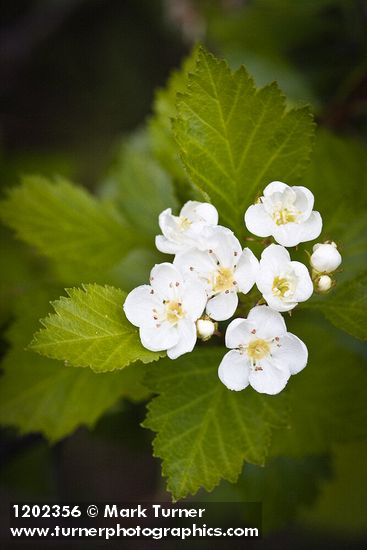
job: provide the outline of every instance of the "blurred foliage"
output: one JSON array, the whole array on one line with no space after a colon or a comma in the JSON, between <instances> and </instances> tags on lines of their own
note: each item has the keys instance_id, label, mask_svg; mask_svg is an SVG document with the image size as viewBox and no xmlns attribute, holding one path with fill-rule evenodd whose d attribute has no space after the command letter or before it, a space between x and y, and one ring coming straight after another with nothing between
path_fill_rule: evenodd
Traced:
<instances>
[{"instance_id":1,"label":"blurred foliage","mask_svg":"<svg viewBox=\"0 0 367 550\"><path fill-rule=\"evenodd\" d=\"M107 373L97 377L90 369L75 369L56 361L42 357L26 350L40 317L47 313L49 306L49 299L61 292L56 286L48 287L43 285L39 288L32 288L31 292L18 299L15 310L16 319L6 336L11 347L5 356L2 364L3 372L0 388L0 422L5 425L15 426L23 433L42 432L50 441L55 441L69 434L81 424L92 426L101 414L123 396L138 400L145 398L148 394L141 382L144 373L140 368L128 369L113 374Z\"/></svg>"},{"instance_id":2,"label":"blurred foliage","mask_svg":"<svg viewBox=\"0 0 367 550\"><path fill-rule=\"evenodd\" d=\"M167 172L163 171L153 156L150 148L151 144L148 135L142 131L134 135L123 143L117 154L106 183L102 187L103 198L107 198L109 202L117 208L134 229L134 233L140 230L144 234L150 236L149 243L150 249L154 244L154 237L157 233L158 215L169 206L174 210L178 205L171 179Z\"/></svg>"},{"instance_id":3,"label":"blurred foliage","mask_svg":"<svg viewBox=\"0 0 367 550\"><path fill-rule=\"evenodd\" d=\"M338 445L333 448L333 468L334 474L333 478L323 485L319 499L316 506L302 513L301 521L309 525L314 529L329 529L338 534L348 533L353 535L366 534L367 528L365 518L366 500L366 487L367 483L365 466L367 455L367 446L366 441L357 441L344 445Z\"/></svg>"},{"instance_id":4,"label":"blurred foliage","mask_svg":"<svg viewBox=\"0 0 367 550\"><path fill-rule=\"evenodd\" d=\"M313 504L327 481L333 477L333 469L330 463L330 457L326 455L315 456L311 455L299 458L289 457L282 457L274 458L268 461L265 468L247 463L236 485L223 482L213 492L210 496L202 492L196 497L199 502L208 500L228 502L263 502L263 527L265 532L278 531L283 527L295 521L299 513L310 508Z\"/></svg>"}]
</instances>

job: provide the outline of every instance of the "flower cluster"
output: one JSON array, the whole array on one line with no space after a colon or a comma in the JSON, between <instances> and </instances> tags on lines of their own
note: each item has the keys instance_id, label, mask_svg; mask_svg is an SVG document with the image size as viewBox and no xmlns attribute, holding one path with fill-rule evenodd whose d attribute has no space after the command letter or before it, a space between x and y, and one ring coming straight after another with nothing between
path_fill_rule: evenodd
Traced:
<instances>
[{"instance_id":1,"label":"flower cluster","mask_svg":"<svg viewBox=\"0 0 367 550\"><path fill-rule=\"evenodd\" d=\"M303 263L293 261L286 248L317 238L321 234L322 224L320 213L313 211L314 197L306 187L292 187L277 181L269 184L256 203L248 208L245 214L245 225L250 232L261 238L272 237L274 241L264 249L259 261L248 247L244 248L231 230L218 224L218 213L213 205L194 201L187 202L176 217L169 208L159 215L159 224L162 234L156 237L156 246L161 252L175 255L172 263L164 262L153 267L150 276L150 284L139 286L129 293L124 304L124 311L129 321L138 327L143 346L152 351L166 350L169 358L173 359L193 350L198 337L205 342L218 333L218 322L228 320L235 315L239 305L239 294L248 294L255 285L262 295L261 299L256 299L246 318L236 318L228 324L225 335L225 345L230 351L223 357L218 370L219 379L231 390L239 391L250 385L260 393L277 394L284 388L290 376L297 373L307 365L308 353L305 344L296 336L288 332L281 312L289 312L301 302L308 300L314 291L327 292L334 284L331 275L340 265L341 257L334 242L316 244L310 257L311 273Z\"/></svg>"}]
</instances>

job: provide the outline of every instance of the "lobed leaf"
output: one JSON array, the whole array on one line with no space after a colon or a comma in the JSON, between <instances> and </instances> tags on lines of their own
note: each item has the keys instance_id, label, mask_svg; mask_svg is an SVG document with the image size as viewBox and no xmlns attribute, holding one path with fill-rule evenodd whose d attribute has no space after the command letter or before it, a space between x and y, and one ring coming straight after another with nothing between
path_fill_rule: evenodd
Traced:
<instances>
[{"instance_id":1,"label":"lobed leaf","mask_svg":"<svg viewBox=\"0 0 367 550\"><path fill-rule=\"evenodd\" d=\"M225 62L200 49L195 73L189 75L186 92L178 96L178 116L174 122L174 129L181 156L190 178L195 186L208 195L220 213L222 223L241 235L244 229L243 215L249 205L271 180L280 180L293 184L304 172L311 152L314 126L310 110L306 107L286 111L285 98L275 83L256 90L252 79L243 66L233 74Z\"/></svg>"},{"instance_id":2,"label":"lobed leaf","mask_svg":"<svg viewBox=\"0 0 367 550\"><path fill-rule=\"evenodd\" d=\"M351 280L348 280L338 285L329 294L315 296L312 300L304 304L304 308L321 310L325 317L337 327L355 337L366 340L367 338L367 272L358 276Z\"/></svg>"},{"instance_id":3,"label":"lobed leaf","mask_svg":"<svg viewBox=\"0 0 367 550\"><path fill-rule=\"evenodd\" d=\"M44 288L40 291L33 289L32 294L17 300L17 318L8 332L8 340L11 346L1 365L3 371L0 377L0 423L7 426L13 426L21 433L40 432L53 442L58 440L73 432L80 425L93 426L97 419L119 399L123 396L135 401L143 400L150 394L142 383L144 372L144 365L135 364L115 373L96 374L88 369L78 369L67 367L58 361L45 358L25 350L39 317L47 306L50 292Z\"/></svg>"},{"instance_id":4,"label":"lobed leaf","mask_svg":"<svg viewBox=\"0 0 367 550\"><path fill-rule=\"evenodd\" d=\"M185 356L174 361L164 360L149 369L147 383L152 390L161 394L148 404L148 415L143 425L157 433L154 443L154 455L163 459L163 473L168 479L168 490L178 499L197 492L201 486L210 492L223 479L236 482L245 461L258 464L264 464L270 442L273 429L283 425L287 417L286 394L273 397L261 395L249 388L243 392L230 392L219 380L217 370L224 350L213 348L195 350L193 355Z\"/></svg>"},{"instance_id":5,"label":"lobed leaf","mask_svg":"<svg viewBox=\"0 0 367 550\"><path fill-rule=\"evenodd\" d=\"M20 239L37 248L39 252L62 266L68 264L79 266L79 271L87 266L94 268L105 269L117 263L134 245L139 236L133 236L126 223L108 206L101 203L86 191L62 180L52 183L44 177L26 177L22 184L9 190L7 196L0 204L0 217L4 223L14 230Z\"/></svg>"},{"instance_id":6,"label":"lobed leaf","mask_svg":"<svg viewBox=\"0 0 367 550\"><path fill-rule=\"evenodd\" d=\"M104 372L122 368L137 360L147 363L158 359L165 353L161 352L152 352L144 348L141 344L137 329L126 319L122 307L127 294L113 287L90 284L77 289L68 289L69 298L62 297L52 304L56 313L50 315L41 322L45 328L36 333L30 347L35 351L50 358L68 361L72 365L76 367L90 367L96 372Z\"/></svg>"}]
</instances>

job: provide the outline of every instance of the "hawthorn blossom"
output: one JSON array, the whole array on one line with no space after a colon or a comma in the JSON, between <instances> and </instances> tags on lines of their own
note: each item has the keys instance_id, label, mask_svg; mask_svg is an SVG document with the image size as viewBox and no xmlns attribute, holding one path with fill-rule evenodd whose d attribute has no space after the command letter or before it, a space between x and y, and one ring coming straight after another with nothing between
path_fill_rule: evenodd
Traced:
<instances>
[{"instance_id":1,"label":"hawthorn blossom","mask_svg":"<svg viewBox=\"0 0 367 550\"><path fill-rule=\"evenodd\" d=\"M144 347L152 351L167 350L168 357L174 359L187 352L191 352L196 343L197 335L195 322L202 315L207 299L205 289L199 281L185 281L176 267L169 263L156 264L150 274L150 285L143 285L136 288L128 294L123 307L127 318L131 323L139 328L140 339Z\"/></svg>"},{"instance_id":2,"label":"hawthorn blossom","mask_svg":"<svg viewBox=\"0 0 367 550\"><path fill-rule=\"evenodd\" d=\"M320 235L322 227L322 220L319 212L313 211L314 196L306 187L298 186L291 187L279 181L273 181L264 190L263 195L256 204L250 206L245 213L245 225L250 232L261 237L273 236L276 242L287 247L295 246L302 242L315 239Z\"/></svg>"},{"instance_id":3,"label":"hawthorn blossom","mask_svg":"<svg viewBox=\"0 0 367 550\"><path fill-rule=\"evenodd\" d=\"M313 246L313 254L311 255L310 262L315 271L322 273L330 273L336 270L340 265L342 261L342 258L337 248L336 243L332 242L326 242L322 244L318 243Z\"/></svg>"},{"instance_id":4,"label":"hawthorn blossom","mask_svg":"<svg viewBox=\"0 0 367 550\"><path fill-rule=\"evenodd\" d=\"M163 235L156 236L155 242L158 250L164 253L175 254L179 252L195 246L200 247L203 241L203 230L208 226L216 226L218 223L218 213L215 207L208 203L203 203L195 201L188 201L181 210L179 216L173 215L171 208L164 210L159 216L159 225Z\"/></svg>"},{"instance_id":5,"label":"hawthorn blossom","mask_svg":"<svg viewBox=\"0 0 367 550\"><path fill-rule=\"evenodd\" d=\"M322 275L316 279L315 282L315 287L317 291L321 293L325 293L329 291L332 287L334 283L333 282L333 281L329 275Z\"/></svg>"},{"instance_id":6,"label":"hawthorn blossom","mask_svg":"<svg viewBox=\"0 0 367 550\"><path fill-rule=\"evenodd\" d=\"M219 366L218 375L223 384L230 390L239 391L250 385L258 392L274 395L278 393L284 389L290 376L299 372L306 366L308 358L308 352L304 343L296 336L288 332L283 317L279 313L266 306L256 306L249 313L247 319L235 319L228 326L225 337L226 347L232 349L223 358Z\"/></svg>"},{"instance_id":7,"label":"hawthorn blossom","mask_svg":"<svg viewBox=\"0 0 367 550\"><path fill-rule=\"evenodd\" d=\"M307 268L304 264L296 261L291 261L289 253L285 248L279 245L272 244L265 249L262 253L260 261L260 266L256 280L256 285L269 306L276 311L284 312L293 309L298 303L308 300L313 292L313 284Z\"/></svg>"},{"instance_id":8,"label":"hawthorn blossom","mask_svg":"<svg viewBox=\"0 0 367 550\"><path fill-rule=\"evenodd\" d=\"M195 280L201 281L205 286L209 300L206 307L206 313L213 319L217 321L226 320L234 314L238 304L238 292L248 293L254 284L258 269L258 261L250 249L246 248L242 250L241 246L238 240L230 230L219 226L206 233L207 245L207 250L191 249L175 256L174 263L186 276L190 276Z\"/></svg>"},{"instance_id":9,"label":"hawthorn blossom","mask_svg":"<svg viewBox=\"0 0 367 550\"><path fill-rule=\"evenodd\" d=\"M206 341L210 339L213 335L217 329L218 324L212 321L208 316L204 316L204 317L197 320L196 323L197 331L198 339L199 337L202 341Z\"/></svg>"}]
</instances>

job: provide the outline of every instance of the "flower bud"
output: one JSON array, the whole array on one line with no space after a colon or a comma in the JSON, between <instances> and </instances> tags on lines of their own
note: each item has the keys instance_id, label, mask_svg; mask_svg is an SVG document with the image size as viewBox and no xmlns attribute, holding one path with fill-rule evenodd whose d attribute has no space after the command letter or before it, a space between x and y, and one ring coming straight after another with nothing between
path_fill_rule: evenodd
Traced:
<instances>
[{"instance_id":1,"label":"flower bud","mask_svg":"<svg viewBox=\"0 0 367 550\"><path fill-rule=\"evenodd\" d=\"M320 243L314 245L313 250L313 254L311 255L310 262L313 269L319 273L330 273L334 271L338 268L342 261L341 255L337 249L337 245L333 242L327 242L322 244Z\"/></svg>"},{"instance_id":2,"label":"flower bud","mask_svg":"<svg viewBox=\"0 0 367 550\"><path fill-rule=\"evenodd\" d=\"M202 318L197 320L196 324L198 337L202 340L205 341L209 340L217 329L217 323L214 323L211 319L207 318Z\"/></svg>"},{"instance_id":3,"label":"flower bud","mask_svg":"<svg viewBox=\"0 0 367 550\"><path fill-rule=\"evenodd\" d=\"M330 276L328 275L322 275L317 279L315 283L317 291L323 293L328 291L333 286L333 282Z\"/></svg>"}]
</instances>

